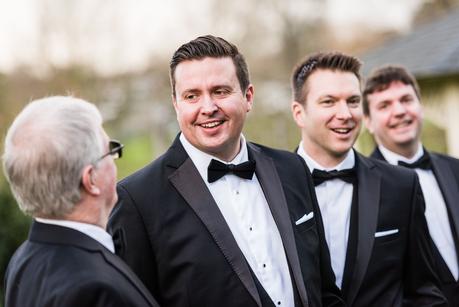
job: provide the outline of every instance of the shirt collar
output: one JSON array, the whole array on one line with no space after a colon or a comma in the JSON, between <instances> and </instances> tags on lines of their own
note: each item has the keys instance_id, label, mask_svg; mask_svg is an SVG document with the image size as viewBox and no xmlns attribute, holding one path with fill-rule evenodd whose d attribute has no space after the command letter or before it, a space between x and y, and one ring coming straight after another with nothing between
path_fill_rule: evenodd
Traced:
<instances>
[{"instance_id":1,"label":"shirt collar","mask_svg":"<svg viewBox=\"0 0 459 307\"><path fill-rule=\"evenodd\" d=\"M382 145L378 145L378 148L383 156L386 160L389 163L393 165L398 165L398 161L402 161L408 163L412 163L416 161L423 156L424 152L424 150L422 144L419 144L418 149L415 154L412 158L407 158L392 151L386 148Z\"/></svg>"},{"instance_id":2,"label":"shirt collar","mask_svg":"<svg viewBox=\"0 0 459 307\"><path fill-rule=\"evenodd\" d=\"M226 164L239 164L248 161L248 152L245 137L241 134L240 140L241 144L241 148L239 152L234 159L229 162L224 161L216 157L206 153L200 150L190 143L186 138L182 132L179 138L185 150L193 162L204 181L207 182L207 169L209 164L212 159L214 159Z\"/></svg>"},{"instance_id":3,"label":"shirt collar","mask_svg":"<svg viewBox=\"0 0 459 307\"><path fill-rule=\"evenodd\" d=\"M311 173L312 173L314 169L329 171L334 170L341 171L339 170L349 169L353 168L355 165L355 157L354 150L352 149L348 152L344 160L337 165L333 167L327 168L321 165L317 162L305 152L303 145L303 141L301 141L298 148L297 152L305 161Z\"/></svg>"},{"instance_id":4,"label":"shirt collar","mask_svg":"<svg viewBox=\"0 0 459 307\"><path fill-rule=\"evenodd\" d=\"M51 224L65 227L73 229L85 234L97 241L113 253L115 252L113 240L110 234L105 231L105 230L98 226L86 223L79 222L66 220L53 219L39 218L38 217L34 219L39 222L47 224Z\"/></svg>"}]
</instances>

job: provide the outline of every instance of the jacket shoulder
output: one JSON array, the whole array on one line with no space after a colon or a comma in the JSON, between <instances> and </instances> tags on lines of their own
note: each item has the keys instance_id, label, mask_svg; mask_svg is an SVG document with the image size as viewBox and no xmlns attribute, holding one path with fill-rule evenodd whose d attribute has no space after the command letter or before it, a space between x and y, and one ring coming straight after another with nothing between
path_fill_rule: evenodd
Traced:
<instances>
[{"instance_id":1,"label":"jacket shoulder","mask_svg":"<svg viewBox=\"0 0 459 307\"><path fill-rule=\"evenodd\" d=\"M118 182L118 186L121 186L126 188L139 185L142 186L156 180L164 171L165 167L167 164L168 156L167 152L162 155L136 171L122 179Z\"/></svg>"},{"instance_id":2,"label":"jacket shoulder","mask_svg":"<svg viewBox=\"0 0 459 307\"><path fill-rule=\"evenodd\" d=\"M359 154L359 159L366 164L377 169L384 177L403 179L404 178L412 180L417 177L416 172L410 169L398 166L392 165L382 160L370 157L365 157Z\"/></svg>"},{"instance_id":3,"label":"jacket shoulder","mask_svg":"<svg viewBox=\"0 0 459 307\"><path fill-rule=\"evenodd\" d=\"M434 152L429 152L429 154L433 157L438 158L436 159L442 160L454 166L459 167L459 159L456 158L445 154Z\"/></svg>"},{"instance_id":4,"label":"jacket shoulder","mask_svg":"<svg viewBox=\"0 0 459 307\"><path fill-rule=\"evenodd\" d=\"M301 157L300 157L295 153L285 150L272 148L264 145L262 145L255 143L249 143L252 145L264 154L270 157L275 161L273 162L282 161L291 161L297 163L301 161Z\"/></svg>"}]
</instances>

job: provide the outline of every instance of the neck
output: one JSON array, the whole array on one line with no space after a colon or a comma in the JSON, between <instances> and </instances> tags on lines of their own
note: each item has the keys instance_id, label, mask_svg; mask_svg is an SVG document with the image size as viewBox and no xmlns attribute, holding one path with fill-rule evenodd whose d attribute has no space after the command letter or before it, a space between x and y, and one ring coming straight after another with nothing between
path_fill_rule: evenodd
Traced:
<instances>
[{"instance_id":1,"label":"neck","mask_svg":"<svg viewBox=\"0 0 459 307\"><path fill-rule=\"evenodd\" d=\"M240 152L241 150L241 145L242 141L240 137L239 140L234 144L229 144L229 146L225 149L221 151L215 152L209 152L209 154L214 156L223 161L228 162L232 161Z\"/></svg>"},{"instance_id":2,"label":"neck","mask_svg":"<svg viewBox=\"0 0 459 307\"><path fill-rule=\"evenodd\" d=\"M303 139L303 148L307 155L313 159L316 162L322 166L326 168L331 168L335 167L343 161L344 161L346 157L351 149L350 149L343 153L336 154L334 155L328 152L326 152L322 150L315 150L312 148L306 145L306 144Z\"/></svg>"},{"instance_id":3,"label":"neck","mask_svg":"<svg viewBox=\"0 0 459 307\"><path fill-rule=\"evenodd\" d=\"M420 142L418 141L412 143L404 145L394 146L387 146L384 144L382 144L384 147L393 152L408 159L412 158L416 153L419 150Z\"/></svg>"},{"instance_id":4,"label":"neck","mask_svg":"<svg viewBox=\"0 0 459 307\"><path fill-rule=\"evenodd\" d=\"M81 202L75 206L75 209L71 213L66 215L65 218L66 220L80 222L95 225L100 227L105 230L108 222L109 213L103 212L100 205L98 204L86 202Z\"/></svg>"}]
</instances>

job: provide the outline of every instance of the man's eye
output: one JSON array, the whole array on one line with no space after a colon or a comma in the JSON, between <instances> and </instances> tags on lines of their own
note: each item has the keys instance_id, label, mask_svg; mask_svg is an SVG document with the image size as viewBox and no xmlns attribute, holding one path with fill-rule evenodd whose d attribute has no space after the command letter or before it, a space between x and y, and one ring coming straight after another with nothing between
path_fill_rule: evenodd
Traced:
<instances>
[{"instance_id":1,"label":"man's eye","mask_svg":"<svg viewBox=\"0 0 459 307\"><path fill-rule=\"evenodd\" d=\"M354 98L352 99L351 99L348 101L348 105L349 104L353 106L358 106L360 103L360 99L358 98Z\"/></svg>"},{"instance_id":2,"label":"man's eye","mask_svg":"<svg viewBox=\"0 0 459 307\"><path fill-rule=\"evenodd\" d=\"M220 89L218 90L216 90L215 93L217 96L222 96L228 94L228 90Z\"/></svg>"},{"instance_id":3,"label":"man's eye","mask_svg":"<svg viewBox=\"0 0 459 307\"><path fill-rule=\"evenodd\" d=\"M401 99L401 102L404 103L409 103L413 101L413 98L411 97L405 97Z\"/></svg>"},{"instance_id":4,"label":"man's eye","mask_svg":"<svg viewBox=\"0 0 459 307\"><path fill-rule=\"evenodd\" d=\"M187 100L192 100L196 99L197 95L193 94L188 94L184 96L184 99Z\"/></svg>"}]
</instances>

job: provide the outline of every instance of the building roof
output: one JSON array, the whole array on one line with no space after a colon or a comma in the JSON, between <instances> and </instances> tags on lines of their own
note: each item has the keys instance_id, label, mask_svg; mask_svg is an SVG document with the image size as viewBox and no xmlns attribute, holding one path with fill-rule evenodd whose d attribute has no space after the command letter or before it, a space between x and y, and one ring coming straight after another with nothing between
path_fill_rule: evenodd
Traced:
<instances>
[{"instance_id":1,"label":"building roof","mask_svg":"<svg viewBox=\"0 0 459 307\"><path fill-rule=\"evenodd\" d=\"M386 64L396 64L403 65L418 78L425 78L459 74L459 8L455 8L451 12L432 22L418 27L414 29L408 34L388 41L379 47L369 51L360 57L364 63L363 70L365 76L374 68Z\"/></svg>"}]
</instances>

